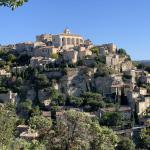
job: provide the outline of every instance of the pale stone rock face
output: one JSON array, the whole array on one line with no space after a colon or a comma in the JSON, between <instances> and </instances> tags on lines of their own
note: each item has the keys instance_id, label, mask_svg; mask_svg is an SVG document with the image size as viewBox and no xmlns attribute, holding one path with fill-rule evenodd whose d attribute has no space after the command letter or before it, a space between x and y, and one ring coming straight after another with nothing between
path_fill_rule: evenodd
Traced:
<instances>
[{"instance_id":1,"label":"pale stone rock face","mask_svg":"<svg viewBox=\"0 0 150 150\"><path fill-rule=\"evenodd\" d=\"M95 80L95 86L97 91L104 94L110 94L111 92L111 86L113 82L113 79L110 77L97 77Z\"/></svg>"},{"instance_id":2,"label":"pale stone rock face","mask_svg":"<svg viewBox=\"0 0 150 150\"><path fill-rule=\"evenodd\" d=\"M90 74L93 74L94 70L92 73L90 71L86 73L84 73L83 68L78 68L80 69L74 69L67 71L67 75L65 75L65 76L61 78L60 83L60 89L62 89L62 93L65 93L71 95L78 96L84 92L90 91L91 85L90 87L91 82L90 78L87 77L89 76L93 76Z\"/></svg>"},{"instance_id":3,"label":"pale stone rock face","mask_svg":"<svg viewBox=\"0 0 150 150\"><path fill-rule=\"evenodd\" d=\"M123 65L121 67L123 72L124 71L131 70L133 67L133 65L131 61L127 61L121 64Z\"/></svg>"}]
</instances>

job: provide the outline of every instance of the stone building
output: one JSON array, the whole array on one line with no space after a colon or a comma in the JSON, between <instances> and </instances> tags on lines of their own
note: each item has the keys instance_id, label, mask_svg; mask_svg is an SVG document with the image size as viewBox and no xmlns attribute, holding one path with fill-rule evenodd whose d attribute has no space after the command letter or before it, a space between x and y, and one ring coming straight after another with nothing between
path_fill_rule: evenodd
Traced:
<instances>
[{"instance_id":1,"label":"stone building","mask_svg":"<svg viewBox=\"0 0 150 150\"><path fill-rule=\"evenodd\" d=\"M150 76L146 76L146 83L148 83L149 85L150 81Z\"/></svg>"},{"instance_id":2,"label":"stone building","mask_svg":"<svg viewBox=\"0 0 150 150\"><path fill-rule=\"evenodd\" d=\"M52 35L52 42L54 46L60 47L64 47L65 49L72 48L76 46L80 46L79 45L84 43L84 40L82 36L75 34L71 34L70 30L69 29L65 29L64 32L56 35Z\"/></svg>"},{"instance_id":3,"label":"stone building","mask_svg":"<svg viewBox=\"0 0 150 150\"><path fill-rule=\"evenodd\" d=\"M23 43L19 43L15 45L15 49L18 53L22 54L20 53L26 53L27 54L32 55L34 47L34 43L32 42L25 42Z\"/></svg>"},{"instance_id":4,"label":"stone building","mask_svg":"<svg viewBox=\"0 0 150 150\"><path fill-rule=\"evenodd\" d=\"M147 94L147 89L145 88L140 87L139 90L140 95L146 96L148 93Z\"/></svg>"},{"instance_id":5,"label":"stone building","mask_svg":"<svg viewBox=\"0 0 150 150\"><path fill-rule=\"evenodd\" d=\"M52 35L50 34L40 34L42 35L37 35L36 37L36 41L39 42L48 43L52 43Z\"/></svg>"},{"instance_id":6,"label":"stone building","mask_svg":"<svg viewBox=\"0 0 150 150\"><path fill-rule=\"evenodd\" d=\"M145 75L147 76L143 75L140 77L140 81L143 83L150 84L150 76Z\"/></svg>"},{"instance_id":7,"label":"stone building","mask_svg":"<svg viewBox=\"0 0 150 150\"><path fill-rule=\"evenodd\" d=\"M42 66L47 64L52 63L56 60L51 58L37 57L33 57L30 59L30 63L31 67L34 67L32 68L40 66L42 65Z\"/></svg>"},{"instance_id":8,"label":"stone building","mask_svg":"<svg viewBox=\"0 0 150 150\"><path fill-rule=\"evenodd\" d=\"M16 66L18 67L13 67L12 70L13 73L17 73L15 72L20 73L21 73L25 71L28 67L29 66Z\"/></svg>"},{"instance_id":9,"label":"stone building","mask_svg":"<svg viewBox=\"0 0 150 150\"><path fill-rule=\"evenodd\" d=\"M107 55L106 58L106 65L109 66L113 66L118 65L119 61L119 55Z\"/></svg>"},{"instance_id":10,"label":"stone building","mask_svg":"<svg viewBox=\"0 0 150 150\"><path fill-rule=\"evenodd\" d=\"M26 42L22 43L19 43L15 45L15 51L19 53L20 54L27 54L31 56L33 55L35 49L43 47L46 47L46 44L42 42Z\"/></svg>"},{"instance_id":11,"label":"stone building","mask_svg":"<svg viewBox=\"0 0 150 150\"><path fill-rule=\"evenodd\" d=\"M150 107L150 97L142 97L138 99L137 98L136 104L136 108L138 116L142 117L143 116L145 115L146 111L147 108Z\"/></svg>"},{"instance_id":12,"label":"stone building","mask_svg":"<svg viewBox=\"0 0 150 150\"><path fill-rule=\"evenodd\" d=\"M54 54L57 54L59 50L59 49L52 46L44 46L46 47L42 47L34 49L34 56L37 57L45 57L49 58L50 57Z\"/></svg>"},{"instance_id":13,"label":"stone building","mask_svg":"<svg viewBox=\"0 0 150 150\"><path fill-rule=\"evenodd\" d=\"M117 49L117 46L113 43L107 43L109 44L104 44L96 47L100 48L99 49L100 56L101 55L105 55L109 53L116 53Z\"/></svg>"},{"instance_id":14,"label":"stone building","mask_svg":"<svg viewBox=\"0 0 150 150\"><path fill-rule=\"evenodd\" d=\"M4 69L0 69L0 77L10 77L11 75L11 73L9 73Z\"/></svg>"},{"instance_id":15,"label":"stone building","mask_svg":"<svg viewBox=\"0 0 150 150\"><path fill-rule=\"evenodd\" d=\"M114 54L116 55L111 54L109 55L107 55L106 58L106 65L112 68L117 71L120 71L119 60L119 55Z\"/></svg>"},{"instance_id":16,"label":"stone building","mask_svg":"<svg viewBox=\"0 0 150 150\"><path fill-rule=\"evenodd\" d=\"M76 51L72 49L68 50L64 50L62 53L63 57L64 60L71 64L73 63L74 65L78 60L78 51Z\"/></svg>"},{"instance_id":17,"label":"stone building","mask_svg":"<svg viewBox=\"0 0 150 150\"><path fill-rule=\"evenodd\" d=\"M92 52L88 49L85 47L79 47L78 55L78 59L81 60L87 56L91 56L92 54Z\"/></svg>"},{"instance_id":18,"label":"stone building","mask_svg":"<svg viewBox=\"0 0 150 150\"><path fill-rule=\"evenodd\" d=\"M34 48L39 48L46 47L46 44L43 42L34 42Z\"/></svg>"},{"instance_id":19,"label":"stone building","mask_svg":"<svg viewBox=\"0 0 150 150\"><path fill-rule=\"evenodd\" d=\"M147 95L147 91L144 89L138 89L138 91L132 90L134 91L128 91L128 93L127 97L130 107L131 105L132 110L136 111L136 113L137 113L139 117L143 117L145 114L147 108L150 107L150 96Z\"/></svg>"},{"instance_id":20,"label":"stone building","mask_svg":"<svg viewBox=\"0 0 150 150\"><path fill-rule=\"evenodd\" d=\"M17 93L14 93L11 91L6 92L8 91L4 92L1 92L0 95L0 102L5 103L12 102L10 103L15 103L15 102L17 99Z\"/></svg>"},{"instance_id":21,"label":"stone building","mask_svg":"<svg viewBox=\"0 0 150 150\"><path fill-rule=\"evenodd\" d=\"M37 139L38 139L39 135L38 132L31 130L33 131L29 130L25 132L23 132L20 134L20 138L31 141Z\"/></svg>"}]
</instances>

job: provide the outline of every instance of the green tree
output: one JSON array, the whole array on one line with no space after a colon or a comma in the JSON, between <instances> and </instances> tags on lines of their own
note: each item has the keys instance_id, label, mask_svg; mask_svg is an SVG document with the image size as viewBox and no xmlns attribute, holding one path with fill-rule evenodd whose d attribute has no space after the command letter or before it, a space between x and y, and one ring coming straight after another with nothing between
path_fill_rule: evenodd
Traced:
<instances>
[{"instance_id":1,"label":"green tree","mask_svg":"<svg viewBox=\"0 0 150 150\"><path fill-rule=\"evenodd\" d=\"M59 94L57 90L53 87L51 87L50 90L50 94L52 99L54 100L58 99Z\"/></svg>"},{"instance_id":2,"label":"green tree","mask_svg":"<svg viewBox=\"0 0 150 150\"><path fill-rule=\"evenodd\" d=\"M4 68L4 67L6 64L6 62L2 60L0 60L0 68Z\"/></svg>"},{"instance_id":3,"label":"green tree","mask_svg":"<svg viewBox=\"0 0 150 150\"><path fill-rule=\"evenodd\" d=\"M51 54L50 57L54 59L58 59L59 57L59 55L57 54Z\"/></svg>"},{"instance_id":4,"label":"green tree","mask_svg":"<svg viewBox=\"0 0 150 150\"><path fill-rule=\"evenodd\" d=\"M30 141L28 141L24 139L16 139L16 140L12 142L11 146L11 150L44 150L47 148L45 148L44 144L36 140Z\"/></svg>"},{"instance_id":5,"label":"green tree","mask_svg":"<svg viewBox=\"0 0 150 150\"><path fill-rule=\"evenodd\" d=\"M81 96L83 97L83 106L89 106L92 108L89 108L89 111L94 111L92 110L97 111L99 107L100 108L106 107L105 106L105 101L104 103L102 95L98 93L86 92L87 93L83 93Z\"/></svg>"},{"instance_id":6,"label":"green tree","mask_svg":"<svg viewBox=\"0 0 150 150\"><path fill-rule=\"evenodd\" d=\"M30 56L26 54L24 54L20 55L17 59L17 64L22 65L29 65L31 56Z\"/></svg>"},{"instance_id":7,"label":"green tree","mask_svg":"<svg viewBox=\"0 0 150 150\"><path fill-rule=\"evenodd\" d=\"M0 107L0 149L4 149L4 148L8 149L13 139L13 134L15 127L16 119L16 115L13 107L6 105L8 106L2 107Z\"/></svg>"},{"instance_id":8,"label":"green tree","mask_svg":"<svg viewBox=\"0 0 150 150\"><path fill-rule=\"evenodd\" d=\"M98 57L99 52L99 48L98 47L95 47L91 48L92 53L97 55Z\"/></svg>"},{"instance_id":9,"label":"green tree","mask_svg":"<svg viewBox=\"0 0 150 150\"><path fill-rule=\"evenodd\" d=\"M61 150L82 150L93 149L93 146L98 147L94 150L101 150L98 148L101 148L104 150L108 150L109 147L113 150L117 141L117 137L112 130L111 130L107 128L101 128L98 123L98 121L93 122L91 118L86 114L85 113L71 110L70 111L66 111L63 115L63 119L59 119L56 124L55 128L49 132L50 133L46 136L47 144L47 149L52 150L56 150L54 149Z\"/></svg>"},{"instance_id":10,"label":"green tree","mask_svg":"<svg viewBox=\"0 0 150 150\"><path fill-rule=\"evenodd\" d=\"M0 0L0 6L4 6L9 7L13 9L14 9L19 6L23 5L23 3L29 1L27 0Z\"/></svg>"},{"instance_id":11,"label":"green tree","mask_svg":"<svg viewBox=\"0 0 150 150\"><path fill-rule=\"evenodd\" d=\"M25 117L28 117L32 108L32 101L30 100L26 100L24 101L19 103L17 107L17 109L18 113L19 113Z\"/></svg>"},{"instance_id":12,"label":"green tree","mask_svg":"<svg viewBox=\"0 0 150 150\"><path fill-rule=\"evenodd\" d=\"M117 145L116 150L135 150L135 145L132 140L131 140L128 138L123 138Z\"/></svg>"},{"instance_id":13,"label":"green tree","mask_svg":"<svg viewBox=\"0 0 150 150\"><path fill-rule=\"evenodd\" d=\"M150 128L148 127L143 129L142 129L140 133L140 139L141 147L145 149L150 149Z\"/></svg>"},{"instance_id":14,"label":"green tree","mask_svg":"<svg viewBox=\"0 0 150 150\"><path fill-rule=\"evenodd\" d=\"M38 74L35 78L35 84L38 89L40 89L46 87L48 85L49 81L46 75L44 74Z\"/></svg>"},{"instance_id":15,"label":"green tree","mask_svg":"<svg viewBox=\"0 0 150 150\"><path fill-rule=\"evenodd\" d=\"M122 121L123 119L122 115L118 112L108 112L104 114L103 114L100 120L100 122L102 125L109 126L118 126L122 125Z\"/></svg>"},{"instance_id":16,"label":"green tree","mask_svg":"<svg viewBox=\"0 0 150 150\"><path fill-rule=\"evenodd\" d=\"M116 144L118 140L118 138L116 134L114 134L113 130L110 129L106 127L100 127L99 124L97 124L93 123L91 127L91 138L92 136L91 144L91 148L94 150L114 150Z\"/></svg>"},{"instance_id":17,"label":"green tree","mask_svg":"<svg viewBox=\"0 0 150 150\"><path fill-rule=\"evenodd\" d=\"M127 55L126 50L122 48L121 47L118 51L118 54L122 56L123 56Z\"/></svg>"},{"instance_id":18,"label":"green tree","mask_svg":"<svg viewBox=\"0 0 150 150\"><path fill-rule=\"evenodd\" d=\"M38 116L34 116L29 119L29 124L31 128L36 130L39 131L40 134L44 134L48 132L50 130L52 123L50 118L47 118L42 116L36 115Z\"/></svg>"},{"instance_id":19,"label":"green tree","mask_svg":"<svg viewBox=\"0 0 150 150\"><path fill-rule=\"evenodd\" d=\"M16 62L16 56L12 54L9 54L7 57L7 61L13 63L15 60Z\"/></svg>"},{"instance_id":20,"label":"green tree","mask_svg":"<svg viewBox=\"0 0 150 150\"><path fill-rule=\"evenodd\" d=\"M67 105L70 105L76 107L80 107L83 103L83 99L79 97L72 96L68 96L67 101Z\"/></svg>"}]
</instances>

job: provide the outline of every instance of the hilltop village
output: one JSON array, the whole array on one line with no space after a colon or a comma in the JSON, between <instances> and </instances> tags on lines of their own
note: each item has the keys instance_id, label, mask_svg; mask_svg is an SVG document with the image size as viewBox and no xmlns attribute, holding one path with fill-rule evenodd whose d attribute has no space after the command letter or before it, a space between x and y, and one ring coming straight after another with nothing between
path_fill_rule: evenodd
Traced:
<instances>
[{"instance_id":1,"label":"hilltop village","mask_svg":"<svg viewBox=\"0 0 150 150\"><path fill-rule=\"evenodd\" d=\"M0 104L2 109L8 106L15 109L18 120L16 126L17 135L14 137L29 141L41 139L43 136L44 132L50 125L49 120L53 120L56 124L61 120L65 120L66 112L72 112L83 113L90 118L97 120L101 126L106 126L112 130L118 137L127 137L137 145L139 146L136 137L138 133L141 142L143 140L139 133L146 128L149 124L150 116L150 69L139 64L134 63L124 49L118 47L113 43L98 45L94 45L91 40L85 39L81 36L77 34L72 34L69 29L65 29L63 33L54 35L50 34L44 34L36 36L36 42L28 42L13 44L15 45L0 46ZM42 121L43 118L47 119L47 128L46 126ZM59 142L55 139L55 140L52 145L54 145ZM36 127L41 123L40 129ZM41 131L42 126L45 130ZM57 147L58 150L63 148ZM73 150L73 148L68 149L66 150ZM48 149L55 149L54 148L46 148Z\"/></svg>"}]
</instances>

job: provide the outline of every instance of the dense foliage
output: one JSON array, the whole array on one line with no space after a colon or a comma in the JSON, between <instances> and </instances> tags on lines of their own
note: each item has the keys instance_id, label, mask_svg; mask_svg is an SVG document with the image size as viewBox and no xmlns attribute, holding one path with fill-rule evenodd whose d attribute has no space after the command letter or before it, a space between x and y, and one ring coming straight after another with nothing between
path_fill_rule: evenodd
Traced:
<instances>
[{"instance_id":1,"label":"dense foliage","mask_svg":"<svg viewBox=\"0 0 150 150\"><path fill-rule=\"evenodd\" d=\"M24 5L22 4L26 2L29 0L0 0L0 6L6 6L11 8L14 9L19 6Z\"/></svg>"}]
</instances>

